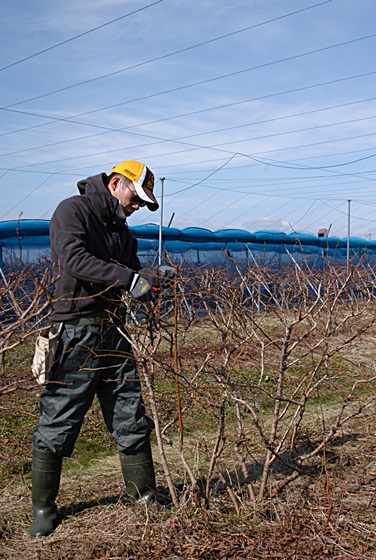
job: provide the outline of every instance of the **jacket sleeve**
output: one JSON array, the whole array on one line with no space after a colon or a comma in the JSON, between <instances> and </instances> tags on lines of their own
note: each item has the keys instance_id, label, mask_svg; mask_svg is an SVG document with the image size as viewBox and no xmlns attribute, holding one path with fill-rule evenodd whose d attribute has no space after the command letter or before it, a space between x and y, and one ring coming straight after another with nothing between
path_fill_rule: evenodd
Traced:
<instances>
[{"instance_id":1,"label":"jacket sleeve","mask_svg":"<svg viewBox=\"0 0 376 560\"><path fill-rule=\"evenodd\" d=\"M89 283L105 288L112 286L117 288L128 289L131 283L134 274L134 270L106 257L103 248L98 247L98 253L103 252L100 256L93 254L94 252L89 250L89 244L93 243L93 239L88 239L90 234L87 229L86 218L81 208L70 199L66 199L58 206L53 215L50 222L51 256L53 261L66 273L80 282ZM140 267L137 255L137 241L131 236L129 241L132 245L129 249L130 255L129 264L136 269ZM91 234L96 238L100 236L100 232L96 231Z\"/></svg>"}]
</instances>

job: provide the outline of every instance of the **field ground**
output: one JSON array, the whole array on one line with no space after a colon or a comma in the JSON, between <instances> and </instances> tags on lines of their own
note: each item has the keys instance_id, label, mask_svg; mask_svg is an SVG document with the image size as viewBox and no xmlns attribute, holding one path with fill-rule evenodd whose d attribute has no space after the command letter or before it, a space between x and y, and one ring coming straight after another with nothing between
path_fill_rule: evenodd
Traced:
<instances>
[{"instance_id":1,"label":"field ground","mask_svg":"<svg viewBox=\"0 0 376 560\"><path fill-rule=\"evenodd\" d=\"M187 502L180 512L165 508L145 510L142 506L128 504L122 493L123 488L117 454L112 452L83 466L75 459L68 460L64 468L58 503L65 519L52 536L32 541L28 535L31 513L30 473L14 475L0 492L0 519L1 523L0 558L8 560L60 560L119 559L138 560L155 559L176 560L224 558L233 559L341 559L374 560L376 556L376 423L374 419L366 425L354 424L348 432L337 439L327 456L327 468L315 477L299 479L278 498L255 509L244 502L239 515L235 514L227 497L219 494L208 509L196 507ZM167 491L163 484L163 475L157 452L154 452L160 493L165 495Z\"/></svg>"},{"instance_id":2,"label":"field ground","mask_svg":"<svg viewBox=\"0 0 376 560\"><path fill-rule=\"evenodd\" d=\"M173 507L149 508L128 503L124 494L118 457L110 437L106 432L97 405L88 413L72 459L65 460L58 502L63 514L63 522L51 536L31 541L28 535L31 517L31 437L38 418L38 397L36 388L24 387L2 395L0 401L0 558L6 560L171 560L220 559L369 560L376 559L376 411L368 409L362 416L354 417L327 447L321 459L321 467L310 475L298 478L278 496L254 507L250 501L242 500L237 514L227 493L219 491L213 495L209 505L200 507L182 497L179 511ZM6 360L6 373L1 385L27 379L33 345L26 346L21 350L15 350ZM161 502L168 505L168 492L160 459L153 440L158 488ZM191 419L183 444L194 457L198 434ZM182 468L171 459L173 480L180 492L185 484ZM373 366L373 336L361 354ZM233 469L230 461L225 468L227 474ZM330 406L330 399L325 401L323 406Z\"/></svg>"}]
</instances>

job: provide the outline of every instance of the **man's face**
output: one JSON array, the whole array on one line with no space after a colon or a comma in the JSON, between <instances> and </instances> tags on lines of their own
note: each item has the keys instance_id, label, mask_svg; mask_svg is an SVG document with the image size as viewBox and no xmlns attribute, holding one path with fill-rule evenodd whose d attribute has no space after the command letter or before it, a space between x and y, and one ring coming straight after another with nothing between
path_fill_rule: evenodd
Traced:
<instances>
[{"instance_id":1,"label":"man's face","mask_svg":"<svg viewBox=\"0 0 376 560\"><path fill-rule=\"evenodd\" d=\"M141 200L136 193L134 189L133 185L129 184L124 180L124 181L120 178L116 177L117 181L112 193L118 200L124 212L127 217L131 215L141 207L145 206L145 202Z\"/></svg>"}]
</instances>

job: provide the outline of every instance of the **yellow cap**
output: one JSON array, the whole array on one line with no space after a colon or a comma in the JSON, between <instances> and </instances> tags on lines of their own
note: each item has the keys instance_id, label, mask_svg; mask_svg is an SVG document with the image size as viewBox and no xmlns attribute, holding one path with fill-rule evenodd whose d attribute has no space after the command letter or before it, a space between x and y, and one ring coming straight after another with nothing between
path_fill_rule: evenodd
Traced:
<instances>
[{"instance_id":1,"label":"yellow cap","mask_svg":"<svg viewBox=\"0 0 376 560\"><path fill-rule=\"evenodd\" d=\"M111 174L116 173L120 174L132 181L138 196L145 201L149 210L155 211L160 207L153 193L154 183L154 176L150 169L144 164L134 160L127 160L117 165L111 170Z\"/></svg>"}]
</instances>

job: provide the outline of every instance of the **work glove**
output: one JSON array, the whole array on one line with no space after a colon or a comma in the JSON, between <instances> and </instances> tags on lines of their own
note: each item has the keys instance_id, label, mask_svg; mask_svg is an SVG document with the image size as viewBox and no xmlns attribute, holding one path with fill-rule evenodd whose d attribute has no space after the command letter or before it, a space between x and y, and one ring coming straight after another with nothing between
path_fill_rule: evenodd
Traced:
<instances>
[{"instance_id":1,"label":"work glove","mask_svg":"<svg viewBox=\"0 0 376 560\"><path fill-rule=\"evenodd\" d=\"M175 268L170 266L164 265L159 265L157 268L157 272L160 282L160 286L165 287L169 286L172 284L175 279Z\"/></svg>"},{"instance_id":2,"label":"work glove","mask_svg":"<svg viewBox=\"0 0 376 560\"><path fill-rule=\"evenodd\" d=\"M134 299L140 302L148 302L155 301L156 297L156 288L153 288L152 284L148 282L148 280L136 272L133 277L129 292Z\"/></svg>"},{"instance_id":3,"label":"work glove","mask_svg":"<svg viewBox=\"0 0 376 560\"><path fill-rule=\"evenodd\" d=\"M172 283L175 278L175 271L174 267L169 266L165 265L160 265L156 267L147 267L140 270L139 274L147 280L154 288L165 287L172 284Z\"/></svg>"},{"instance_id":4,"label":"work glove","mask_svg":"<svg viewBox=\"0 0 376 560\"><path fill-rule=\"evenodd\" d=\"M160 282L159 275L158 277L157 267L147 267L138 271L138 274L146 280L148 281L151 286L155 288L159 288Z\"/></svg>"}]
</instances>

